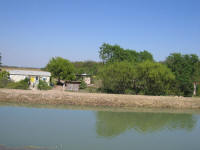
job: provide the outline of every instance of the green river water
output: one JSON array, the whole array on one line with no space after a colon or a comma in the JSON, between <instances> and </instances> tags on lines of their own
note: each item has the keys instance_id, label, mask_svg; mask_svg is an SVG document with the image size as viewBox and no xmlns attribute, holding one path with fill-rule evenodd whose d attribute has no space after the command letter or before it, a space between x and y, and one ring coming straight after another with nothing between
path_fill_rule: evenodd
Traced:
<instances>
[{"instance_id":1,"label":"green river water","mask_svg":"<svg viewBox=\"0 0 200 150\"><path fill-rule=\"evenodd\" d=\"M102 111L62 108L62 109L54 107L54 108L31 107L8 105L0 105L0 150L48 150L200 150L200 115L197 113L180 113L160 112L139 112Z\"/></svg>"}]
</instances>

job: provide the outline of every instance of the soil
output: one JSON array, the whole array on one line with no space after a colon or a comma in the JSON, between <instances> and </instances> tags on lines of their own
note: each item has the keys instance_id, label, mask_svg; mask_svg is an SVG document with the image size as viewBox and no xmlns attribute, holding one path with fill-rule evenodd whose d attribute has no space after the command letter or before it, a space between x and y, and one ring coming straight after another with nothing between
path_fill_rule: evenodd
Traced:
<instances>
[{"instance_id":1,"label":"soil","mask_svg":"<svg viewBox=\"0 0 200 150\"><path fill-rule=\"evenodd\" d=\"M154 108L167 108L188 109L200 109L200 98L190 97L167 96L155 96L133 95L112 94L92 93L69 92L66 91L58 90L41 91L37 90L26 90L6 89L0 89L0 102L14 103L23 104L43 104L58 105L63 104L67 105L86 106L94 106L98 107L99 106L118 107L131 108L129 107Z\"/></svg>"}]
</instances>

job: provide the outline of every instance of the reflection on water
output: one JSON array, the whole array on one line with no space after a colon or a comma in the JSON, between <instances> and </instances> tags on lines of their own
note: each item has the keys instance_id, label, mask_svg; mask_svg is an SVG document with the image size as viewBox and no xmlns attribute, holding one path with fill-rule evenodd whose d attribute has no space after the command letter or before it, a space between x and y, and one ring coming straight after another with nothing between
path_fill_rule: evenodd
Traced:
<instances>
[{"instance_id":1,"label":"reflection on water","mask_svg":"<svg viewBox=\"0 0 200 150\"><path fill-rule=\"evenodd\" d=\"M55 150L52 148L41 147L35 146L31 146L17 147L8 147L4 145L0 145L0 150Z\"/></svg>"},{"instance_id":2,"label":"reflection on water","mask_svg":"<svg viewBox=\"0 0 200 150\"><path fill-rule=\"evenodd\" d=\"M99 136L109 137L112 136L116 136L128 130L133 129L139 132L145 133L158 131L161 130L165 129L176 130L182 129L183 130L191 130L194 128L197 121L193 115L189 114L178 114L158 113L154 113L134 112L136 113L130 112L97 112L96 115L97 122L96 123L96 131Z\"/></svg>"},{"instance_id":3,"label":"reflection on water","mask_svg":"<svg viewBox=\"0 0 200 150\"><path fill-rule=\"evenodd\" d=\"M200 134L200 123L198 114L189 113L185 114L181 113L168 113L148 112L123 112L101 111L102 110L97 111L85 110L76 109L64 106L56 107L43 105L35 107L31 107L11 105L7 106L2 105L0 108L0 150L69 150L107 150L105 149L114 150L124 150L128 149L141 150L149 149L147 150L167 150L171 149L178 150L186 150L190 149L195 150L200 150L199 140ZM28 145L35 145L33 146L26 146Z\"/></svg>"}]
</instances>

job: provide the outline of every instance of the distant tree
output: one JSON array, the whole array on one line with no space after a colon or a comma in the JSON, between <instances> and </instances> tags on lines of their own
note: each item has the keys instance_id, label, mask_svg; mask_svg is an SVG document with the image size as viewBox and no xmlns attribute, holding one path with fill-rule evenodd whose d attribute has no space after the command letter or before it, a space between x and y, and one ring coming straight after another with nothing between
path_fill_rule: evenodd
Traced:
<instances>
[{"instance_id":1,"label":"distant tree","mask_svg":"<svg viewBox=\"0 0 200 150\"><path fill-rule=\"evenodd\" d=\"M198 56L193 54L187 55L183 55L179 53L174 53L167 57L167 58L165 62L175 75L176 79L175 84L175 89L177 89L177 94L179 95L188 96L192 96L193 92L193 82L198 79L200 78L199 73L200 75L200 68L199 70L200 65L199 64L200 62Z\"/></svg>"},{"instance_id":2,"label":"distant tree","mask_svg":"<svg viewBox=\"0 0 200 150\"><path fill-rule=\"evenodd\" d=\"M171 93L172 91L171 87L174 81L175 77L169 68L166 68L168 67L164 65L159 63L148 61L144 61L146 62L140 63L137 67L137 72L136 85L137 91L147 95L167 95Z\"/></svg>"},{"instance_id":3,"label":"distant tree","mask_svg":"<svg viewBox=\"0 0 200 150\"><path fill-rule=\"evenodd\" d=\"M102 63L93 61L81 61L77 62L73 62L73 66L74 65L76 69L76 73L79 74L88 73L86 74L96 75L98 71L101 66Z\"/></svg>"},{"instance_id":4,"label":"distant tree","mask_svg":"<svg viewBox=\"0 0 200 150\"><path fill-rule=\"evenodd\" d=\"M114 63L105 65L101 70L99 74L100 78L102 81L102 89L107 92L112 93L124 93L127 91L125 90L133 89L134 79L135 75L135 70L132 64L128 62L116 62Z\"/></svg>"},{"instance_id":5,"label":"distant tree","mask_svg":"<svg viewBox=\"0 0 200 150\"><path fill-rule=\"evenodd\" d=\"M2 56L0 52L0 68L2 64Z\"/></svg>"},{"instance_id":6,"label":"distant tree","mask_svg":"<svg viewBox=\"0 0 200 150\"><path fill-rule=\"evenodd\" d=\"M52 73L52 76L58 79L58 82L60 82L60 80L74 80L75 78L75 69L72 63L66 59L59 57L53 57L48 63L45 68L47 70Z\"/></svg>"},{"instance_id":7,"label":"distant tree","mask_svg":"<svg viewBox=\"0 0 200 150\"><path fill-rule=\"evenodd\" d=\"M146 51L138 52L134 51L136 50L124 49L122 48L118 45L112 45L105 43L100 47L99 56L101 60L102 60L104 64L106 63L110 63L123 61L136 62L142 62L148 60L153 61L153 57L152 54L145 50Z\"/></svg>"}]
</instances>

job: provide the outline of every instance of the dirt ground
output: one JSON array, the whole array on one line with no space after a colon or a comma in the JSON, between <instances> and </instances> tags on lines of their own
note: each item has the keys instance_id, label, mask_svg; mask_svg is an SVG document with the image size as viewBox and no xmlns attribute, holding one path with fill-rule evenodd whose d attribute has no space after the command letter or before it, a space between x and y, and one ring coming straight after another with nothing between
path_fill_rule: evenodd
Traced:
<instances>
[{"instance_id":1,"label":"dirt ground","mask_svg":"<svg viewBox=\"0 0 200 150\"><path fill-rule=\"evenodd\" d=\"M200 109L200 98L196 98L190 97L191 98L172 96L155 96L133 95L110 94L92 93L88 93L70 92L62 91L61 89L59 90L40 91L38 90L32 91L34 90L25 90L5 89L0 89L0 102L14 103L23 104L53 104L57 105L61 104L81 106L99 106L120 107L124 107L128 108L131 107L154 108L167 108L190 109Z\"/></svg>"}]
</instances>

